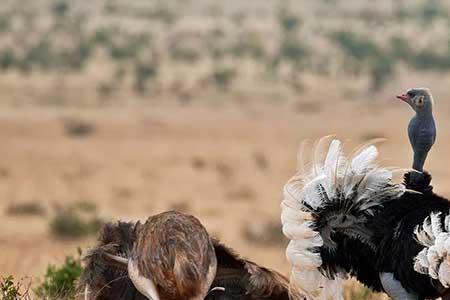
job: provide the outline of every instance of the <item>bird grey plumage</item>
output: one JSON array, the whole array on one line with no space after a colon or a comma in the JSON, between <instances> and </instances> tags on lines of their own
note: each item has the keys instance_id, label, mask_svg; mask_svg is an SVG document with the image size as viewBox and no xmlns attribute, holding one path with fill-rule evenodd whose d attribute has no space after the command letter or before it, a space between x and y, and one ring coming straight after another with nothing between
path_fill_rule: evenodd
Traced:
<instances>
[{"instance_id":1,"label":"bird grey plumage","mask_svg":"<svg viewBox=\"0 0 450 300\"><path fill-rule=\"evenodd\" d=\"M409 104L416 113L414 117L410 121L408 127L408 134L410 142L414 152L412 169L422 173L423 169L428 153L435 142L436 138L436 127L433 115L433 109L434 101L430 91L428 88L411 88L404 94L397 96L397 98Z\"/></svg>"}]
</instances>

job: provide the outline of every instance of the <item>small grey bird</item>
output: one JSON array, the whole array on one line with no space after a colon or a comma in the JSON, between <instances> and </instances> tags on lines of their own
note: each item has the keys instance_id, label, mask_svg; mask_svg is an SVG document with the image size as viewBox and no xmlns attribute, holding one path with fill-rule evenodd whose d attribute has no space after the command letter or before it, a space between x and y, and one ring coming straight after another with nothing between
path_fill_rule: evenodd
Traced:
<instances>
[{"instance_id":1,"label":"small grey bird","mask_svg":"<svg viewBox=\"0 0 450 300\"><path fill-rule=\"evenodd\" d=\"M430 91L428 88L413 88L408 90L405 94L398 95L397 98L409 104L417 114L410 120L408 127L408 135L414 153L412 169L413 169L422 173L427 155L436 140L436 127L433 115L433 109L434 101Z\"/></svg>"}]
</instances>

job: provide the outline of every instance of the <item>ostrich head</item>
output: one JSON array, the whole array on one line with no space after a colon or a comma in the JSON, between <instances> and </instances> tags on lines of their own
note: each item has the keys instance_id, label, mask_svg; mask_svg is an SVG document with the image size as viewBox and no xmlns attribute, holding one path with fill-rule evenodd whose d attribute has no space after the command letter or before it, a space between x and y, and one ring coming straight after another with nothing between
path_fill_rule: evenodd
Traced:
<instances>
[{"instance_id":1,"label":"ostrich head","mask_svg":"<svg viewBox=\"0 0 450 300\"><path fill-rule=\"evenodd\" d=\"M428 88L412 88L407 90L405 94L398 95L397 98L409 104L417 114L431 114L433 109L434 101L430 91Z\"/></svg>"}]
</instances>

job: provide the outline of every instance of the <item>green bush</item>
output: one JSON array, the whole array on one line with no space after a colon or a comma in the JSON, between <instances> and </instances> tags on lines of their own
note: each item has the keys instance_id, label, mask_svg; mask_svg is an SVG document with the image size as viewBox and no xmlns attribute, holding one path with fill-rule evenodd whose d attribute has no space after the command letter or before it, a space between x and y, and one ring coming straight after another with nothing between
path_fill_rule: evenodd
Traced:
<instances>
[{"instance_id":1,"label":"green bush","mask_svg":"<svg viewBox=\"0 0 450 300\"><path fill-rule=\"evenodd\" d=\"M419 70L439 70L444 71L450 69L450 56L438 54L428 49L424 49L412 57L410 63L414 67Z\"/></svg>"},{"instance_id":2,"label":"green bush","mask_svg":"<svg viewBox=\"0 0 450 300\"><path fill-rule=\"evenodd\" d=\"M338 31L331 34L331 39L339 46L340 46L344 53L356 60L362 60L379 55L380 49L371 41L348 31Z\"/></svg>"},{"instance_id":3,"label":"green bush","mask_svg":"<svg viewBox=\"0 0 450 300\"><path fill-rule=\"evenodd\" d=\"M24 62L23 63L30 66L36 66L44 70L49 69L54 62L54 58L55 59L51 42L47 37L43 37L45 38L40 39L37 43L26 50L25 58L23 58Z\"/></svg>"},{"instance_id":4,"label":"green bush","mask_svg":"<svg viewBox=\"0 0 450 300\"><path fill-rule=\"evenodd\" d=\"M396 39L392 49L387 51L379 47L373 42L363 37L348 31L338 31L331 34L331 38L343 51L349 63L345 66L347 70L349 70L356 74L357 74L363 70L369 73L371 81L371 90L376 91L380 90L388 80L390 80L394 72L394 69L397 57L400 58L407 51L409 51L408 45L401 39ZM402 57L406 59L408 57Z\"/></svg>"},{"instance_id":5,"label":"green bush","mask_svg":"<svg viewBox=\"0 0 450 300\"><path fill-rule=\"evenodd\" d=\"M1 16L0 14L0 33L7 32L10 28L11 23L10 16L6 14L2 14Z\"/></svg>"},{"instance_id":6,"label":"green bush","mask_svg":"<svg viewBox=\"0 0 450 300\"><path fill-rule=\"evenodd\" d=\"M3 277L2 278L0 282L0 293L1 291L0 298L2 300L14 300L21 299L23 294L21 291L22 288L20 284L15 282L13 276L9 275L11 276Z\"/></svg>"},{"instance_id":7,"label":"green bush","mask_svg":"<svg viewBox=\"0 0 450 300\"><path fill-rule=\"evenodd\" d=\"M6 212L9 215L18 215L31 216L35 215L39 216L45 214L45 209L39 204L41 203L31 202L27 202L25 203L13 204L7 207Z\"/></svg>"},{"instance_id":8,"label":"green bush","mask_svg":"<svg viewBox=\"0 0 450 300\"><path fill-rule=\"evenodd\" d=\"M175 22L177 18L177 15L175 11L170 9L168 6L165 6L161 4L154 8L150 11L146 13L146 16L151 19L158 20L167 24L171 24Z\"/></svg>"},{"instance_id":9,"label":"green bush","mask_svg":"<svg viewBox=\"0 0 450 300\"><path fill-rule=\"evenodd\" d=\"M96 209L87 210L85 205L80 205L76 204L68 207L63 207L57 208L55 215L51 219L49 224L51 233L56 237L61 238L79 238L97 233L101 226L102 220L97 215Z\"/></svg>"},{"instance_id":10,"label":"green bush","mask_svg":"<svg viewBox=\"0 0 450 300\"><path fill-rule=\"evenodd\" d=\"M14 66L17 62L17 59L13 49L11 48L5 48L1 50L0 51L0 68L3 70L7 70L14 67Z\"/></svg>"},{"instance_id":11,"label":"green bush","mask_svg":"<svg viewBox=\"0 0 450 300\"><path fill-rule=\"evenodd\" d=\"M401 37L393 37L390 41L390 53L392 57L393 58L397 60L398 60L408 61L413 58L414 54L406 39L405 39Z\"/></svg>"},{"instance_id":12,"label":"green bush","mask_svg":"<svg viewBox=\"0 0 450 300\"><path fill-rule=\"evenodd\" d=\"M104 38L108 40L109 53L110 57L115 60L119 60L135 59L139 57L139 53L150 46L151 36L148 32L135 34L122 33L118 36L122 39L119 41L109 41L107 36L101 36L96 38ZM107 34L105 31L103 34Z\"/></svg>"},{"instance_id":13,"label":"green bush","mask_svg":"<svg viewBox=\"0 0 450 300\"><path fill-rule=\"evenodd\" d=\"M374 91L379 91L391 78L393 74L394 70L394 62L386 55L383 54L378 56L371 60L371 64L369 72L371 77L371 89Z\"/></svg>"},{"instance_id":14,"label":"green bush","mask_svg":"<svg viewBox=\"0 0 450 300\"><path fill-rule=\"evenodd\" d=\"M136 61L134 68L135 79L134 84L134 88L137 93L141 95L145 94L148 89L148 81L157 77L158 73L158 68L157 64L152 61L146 62L140 61Z\"/></svg>"},{"instance_id":15,"label":"green bush","mask_svg":"<svg viewBox=\"0 0 450 300\"><path fill-rule=\"evenodd\" d=\"M243 57L247 56L255 59L259 59L265 56L265 49L260 37L253 33L248 33L240 36L237 42L232 46L231 51L234 56L239 57Z\"/></svg>"},{"instance_id":16,"label":"green bush","mask_svg":"<svg viewBox=\"0 0 450 300\"><path fill-rule=\"evenodd\" d=\"M107 27L102 26L96 29L91 38L92 42L97 45L101 45L106 47L110 47L112 45L113 39L116 33L119 29L113 26Z\"/></svg>"},{"instance_id":17,"label":"green bush","mask_svg":"<svg viewBox=\"0 0 450 300\"><path fill-rule=\"evenodd\" d=\"M288 7L281 7L278 13L278 21L282 31L286 33L289 33L297 30L301 24L301 21L299 17L293 13L292 12Z\"/></svg>"},{"instance_id":18,"label":"green bush","mask_svg":"<svg viewBox=\"0 0 450 300\"><path fill-rule=\"evenodd\" d=\"M65 0L55 0L52 6L52 12L54 16L59 17L64 17L67 13L69 10L69 1Z\"/></svg>"},{"instance_id":19,"label":"green bush","mask_svg":"<svg viewBox=\"0 0 450 300\"><path fill-rule=\"evenodd\" d=\"M235 69L228 67L217 67L217 68L213 70L211 75L210 76L212 81L215 85L217 87L223 90L229 88L232 82L236 76L237 74Z\"/></svg>"},{"instance_id":20,"label":"green bush","mask_svg":"<svg viewBox=\"0 0 450 300\"><path fill-rule=\"evenodd\" d=\"M308 49L299 41L293 38L287 38L282 41L280 50L280 54L281 58L292 63L297 66L301 65L307 58L308 56Z\"/></svg>"},{"instance_id":21,"label":"green bush","mask_svg":"<svg viewBox=\"0 0 450 300\"><path fill-rule=\"evenodd\" d=\"M78 138L85 137L92 135L95 131L95 124L92 123L86 120L76 117L67 117L62 120L65 133L69 136Z\"/></svg>"},{"instance_id":22,"label":"green bush","mask_svg":"<svg viewBox=\"0 0 450 300\"><path fill-rule=\"evenodd\" d=\"M443 17L445 18L448 16L446 8L441 6L440 2L435 0L427 0L429 1L424 1L423 5L419 8L418 13L418 17L422 19L422 21L426 24L432 22L435 18L439 17Z\"/></svg>"},{"instance_id":23,"label":"green bush","mask_svg":"<svg viewBox=\"0 0 450 300\"><path fill-rule=\"evenodd\" d=\"M81 259L68 256L62 266L58 267L50 264L48 267L42 283L33 290L39 298L46 299L75 299L76 287L76 282L80 276L83 269L81 263ZM79 251L81 253L80 248Z\"/></svg>"},{"instance_id":24,"label":"green bush","mask_svg":"<svg viewBox=\"0 0 450 300\"><path fill-rule=\"evenodd\" d=\"M193 63L199 60L201 56L200 52L196 49L192 47L182 46L183 45L178 45L171 48L170 47L170 52L171 58L175 60L189 62L189 63Z\"/></svg>"}]
</instances>

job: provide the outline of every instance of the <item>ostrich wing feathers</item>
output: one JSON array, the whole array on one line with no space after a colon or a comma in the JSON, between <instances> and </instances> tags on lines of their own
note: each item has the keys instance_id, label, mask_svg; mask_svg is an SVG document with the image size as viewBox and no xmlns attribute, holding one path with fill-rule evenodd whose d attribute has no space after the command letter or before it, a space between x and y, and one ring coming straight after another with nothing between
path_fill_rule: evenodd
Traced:
<instances>
[{"instance_id":1,"label":"ostrich wing feathers","mask_svg":"<svg viewBox=\"0 0 450 300\"><path fill-rule=\"evenodd\" d=\"M385 168L378 167L375 162L379 152L374 145L365 145L349 159L344 156L341 142L335 139L330 142L330 138L326 137L315 143L312 160L308 166L301 167L299 172L284 186L284 200L281 204L283 233L291 240L286 250L287 257L292 266L291 283L313 298L326 299L330 297L334 299L342 299L340 278L346 274L330 274L331 279L323 274L329 274L321 269L322 261L319 249L324 248L328 251L334 251L336 244L333 240L333 234L339 232L352 238L358 238L361 242L370 244L370 230L364 227L364 222L374 214L374 210L387 200L399 198L404 192L403 185L392 184L392 172ZM434 230L440 231L435 223ZM299 157L299 161L304 161L303 157Z\"/></svg>"},{"instance_id":2,"label":"ostrich wing feathers","mask_svg":"<svg viewBox=\"0 0 450 300\"><path fill-rule=\"evenodd\" d=\"M450 212L444 217L442 213L438 212L439 213L432 213L423 221L422 225L416 227L415 232L415 236L419 244L423 245L424 247L415 258L414 270L419 273L428 275L434 279L438 279L444 287L449 288L450 286L450 234L449 230L450 226L449 222L450 220L449 216Z\"/></svg>"}]
</instances>

